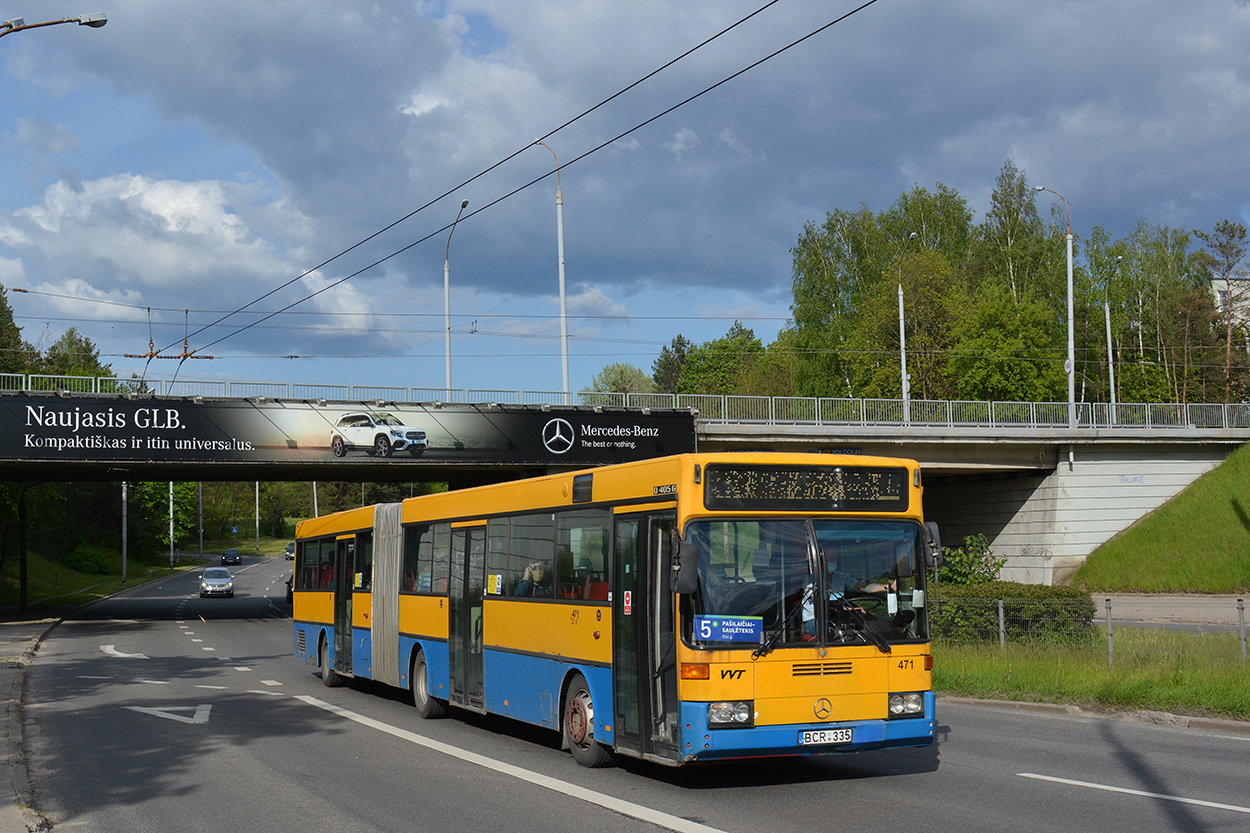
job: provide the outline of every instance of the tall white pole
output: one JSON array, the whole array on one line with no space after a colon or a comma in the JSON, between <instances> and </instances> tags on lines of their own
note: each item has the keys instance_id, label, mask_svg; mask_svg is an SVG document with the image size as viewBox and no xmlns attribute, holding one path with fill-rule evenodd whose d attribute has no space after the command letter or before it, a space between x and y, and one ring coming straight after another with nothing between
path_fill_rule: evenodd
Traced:
<instances>
[{"instance_id":1,"label":"tall white pole","mask_svg":"<svg viewBox=\"0 0 1250 833\"><path fill-rule=\"evenodd\" d=\"M444 276L445 326L445 379L447 398L451 398L452 379L451 366L451 341L449 255L451 238L462 212L467 206L469 201L464 199L449 231L445 253Z\"/></svg>"},{"instance_id":2,"label":"tall white pole","mask_svg":"<svg viewBox=\"0 0 1250 833\"><path fill-rule=\"evenodd\" d=\"M259 504L259 481L255 481L255 521L256 551L258 555L260 552L259 536L260 531Z\"/></svg>"},{"instance_id":3,"label":"tall white pole","mask_svg":"<svg viewBox=\"0 0 1250 833\"><path fill-rule=\"evenodd\" d=\"M557 187L556 199L557 215L557 237L561 336L562 377L564 404L569 404L570 385L569 374L565 265L563 211L563 205L558 158L552 148L540 140L536 140L536 144L541 145L552 152L556 167Z\"/></svg>"},{"instance_id":4,"label":"tall white pole","mask_svg":"<svg viewBox=\"0 0 1250 833\"><path fill-rule=\"evenodd\" d=\"M1105 295L1105 316L1109 379L1110 425L1114 426L1116 422L1116 391L1114 371L1114 361L1109 300L1110 281L1108 281L1107 291ZM1123 256L1116 256L1116 262L1117 268L1122 262Z\"/></svg>"},{"instance_id":5,"label":"tall white pole","mask_svg":"<svg viewBox=\"0 0 1250 833\"><path fill-rule=\"evenodd\" d=\"M126 481L122 481L121 486L122 516L121 539L121 580L124 585L127 580L127 556L128 538L127 527L128 505L128 496L127 491L128 485Z\"/></svg>"},{"instance_id":6,"label":"tall white pole","mask_svg":"<svg viewBox=\"0 0 1250 833\"><path fill-rule=\"evenodd\" d=\"M902 284L902 266L903 254L899 255L898 307L900 346L901 386L903 413L903 421L905 425L910 425L910 385L906 362L904 295ZM917 232L911 232L906 240L908 244L917 238Z\"/></svg>"},{"instance_id":7,"label":"tall white pole","mask_svg":"<svg viewBox=\"0 0 1250 833\"><path fill-rule=\"evenodd\" d=\"M172 570L174 566L174 503L173 482L169 481L169 494L168 498L169 506L169 526L170 548L169 553L170 569Z\"/></svg>"},{"instance_id":8,"label":"tall white pole","mask_svg":"<svg viewBox=\"0 0 1250 833\"><path fill-rule=\"evenodd\" d=\"M1069 428L1073 430L1077 426L1075 395L1074 317L1073 284L1073 239L1070 220L1070 208L1067 200L1062 194L1044 186L1035 186L1036 192L1046 191L1059 197L1064 202L1067 231L1066 240L1067 274L1067 355L1064 368L1068 378L1068 396Z\"/></svg>"},{"instance_id":9,"label":"tall white pole","mask_svg":"<svg viewBox=\"0 0 1250 833\"><path fill-rule=\"evenodd\" d=\"M904 320L904 297L903 288L900 282L898 289L898 305L900 348L901 380L901 385L903 409L903 419L905 425L910 423L909 379L907 370L906 359L905 331Z\"/></svg>"},{"instance_id":10,"label":"tall white pole","mask_svg":"<svg viewBox=\"0 0 1250 833\"><path fill-rule=\"evenodd\" d=\"M1067 245L1067 359L1065 367L1068 377L1069 428L1075 428L1077 424L1075 396L1074 316L1073 281L1073 236L1069 225L1066 239Z\"/></svg>"}]
</instances>

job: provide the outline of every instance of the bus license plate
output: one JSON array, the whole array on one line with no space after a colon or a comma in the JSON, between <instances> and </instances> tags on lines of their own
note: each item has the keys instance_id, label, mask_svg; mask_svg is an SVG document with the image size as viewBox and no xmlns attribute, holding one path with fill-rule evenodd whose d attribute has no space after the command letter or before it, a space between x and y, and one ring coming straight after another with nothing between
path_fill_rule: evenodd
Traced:
<instances>
[{"instance_id":1,"label":"bus license plate","mask_svg":"<svg viewBox=\"0 0 1250 833\"><path fill-rule=\"evenodd\" d=\"M848 743L852 742L852 730L848 728L838 728L836 729L801 731L799 741L801 745L824 745Z\"/></svg>"}]
</instances>

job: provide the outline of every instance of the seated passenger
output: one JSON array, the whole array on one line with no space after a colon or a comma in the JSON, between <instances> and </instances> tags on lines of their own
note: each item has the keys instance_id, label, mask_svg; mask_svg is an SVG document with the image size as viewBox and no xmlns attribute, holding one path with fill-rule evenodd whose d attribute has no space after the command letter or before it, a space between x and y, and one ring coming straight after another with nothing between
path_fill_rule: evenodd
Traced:
<instances>
[{"instance_id":1,"label":"seated passenger","mask_svg":"<svg viewBox=\"0 0 1250 833\"><path fill-rule=\"evenodd\" d=\"M544 562L536 561L527 566L524 574L514 590L514 596L552 596L551 573Z\"/></svg>"}]
</instances>

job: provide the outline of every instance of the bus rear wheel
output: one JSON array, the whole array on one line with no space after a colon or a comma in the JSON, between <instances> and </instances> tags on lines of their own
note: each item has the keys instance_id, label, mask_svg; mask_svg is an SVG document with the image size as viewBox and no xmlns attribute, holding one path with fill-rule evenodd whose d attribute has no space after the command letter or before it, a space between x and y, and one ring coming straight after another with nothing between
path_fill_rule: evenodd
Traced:
<instances>
[{"instance_id":1,"label":"bus rear wheel","mask_svg":"<svg viewBox=\"0 0 1250 833\"><path fill-rule=\"evenodd\" d=\"M320 645L319 654L319 662L321 670L321 676L323 683L326 687L337 687L343 685L343 678L335 672L331 665L327 641L323 640Z\"/></svg>"},{"instance_id":2,"label":"bus rear wheel","mask_svg":"<svg viewBox=\"0 0 1250 833\"><path fill-rule=\"evenodd\" d=\"M592 768L601 767L612 762L612 753L594 739L594 713L592 700L587 683L581 674L576 674L571 680L566 694L562 726L564 740L577 763L583 766Z\"/></svg>"},{"instance_id":3,"label":"bus rear wheel","mask_svg":"<svg viewBox=\"0 0 1250 833\"><path fill-rule=\"evenodd\" d=\"M445 702L429 694L428 671L423 651L418 651L410 676L410 687L414 704L420 716L424 719L436 719L444 717L447 713L447 707Z\"/></svg>"}]
</instances>

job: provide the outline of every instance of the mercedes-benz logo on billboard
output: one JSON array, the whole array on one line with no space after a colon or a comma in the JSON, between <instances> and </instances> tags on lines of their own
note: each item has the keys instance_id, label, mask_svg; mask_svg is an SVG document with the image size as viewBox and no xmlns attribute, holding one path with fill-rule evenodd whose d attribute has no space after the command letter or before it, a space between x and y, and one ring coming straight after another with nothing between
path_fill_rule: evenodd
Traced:
<instances>
[{"instance_id":1,"label":"mercedes-benz logo on billboard","mask_svg":"<svg viewBox=\"0 0 1250 833\"><path fill-rule=\"evenodd\" d=\"M829 699L825 698L821 698L814 704L814 712L817 718L824 720L832 716L832 705Z\"/></svg>"},{"instance_id":2,"label":"mercedes-benz logo on billboard","mask_svg":"<svg viewBox=\"0 0 1250 833\"><path fill-rule=\"evenodd\" d=\"M557 455L567 453L573 446L575 439L574 430L569 422L561 418L553 418L546 423L542 431L542 438L544 446L552 453Z\"/></svg>"}]
</instances>

